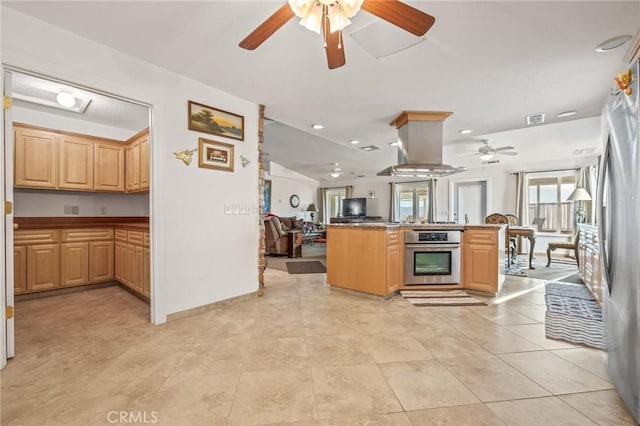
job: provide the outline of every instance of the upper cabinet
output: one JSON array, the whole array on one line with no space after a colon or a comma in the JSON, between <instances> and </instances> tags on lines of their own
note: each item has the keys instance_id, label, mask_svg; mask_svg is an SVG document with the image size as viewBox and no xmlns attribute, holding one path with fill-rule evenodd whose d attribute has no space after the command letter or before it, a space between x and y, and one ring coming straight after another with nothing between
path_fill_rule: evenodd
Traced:
<instances>
[{"instance_id":1,"label":"upper cabinet","mask_svg":"<svg viewBox=\"0 0 640 426\"><path fill-rule=\"evenodd\" d=\"M14 138L15 142L14 153L15 163L14 168L15 174L14 185L17 187L24 187L54 189L58 186L58 135L47 131L14 126Z\"/></svg>"},{"instance_id":2,"label":"upper cabinet","mask_svg":"<svg viewBox=\"0 0 640 426\"><path fill-rule=\"evenodd\" d=\"M15 155L15 187L85 191L118 192L118 193L147 191L149 187L149 129L143 130L125 142L22 125L14 123Z\"/></svg>"},{"instance_id":3,"label":"upper cabinet","mask_svg":"<svg viewBox=\"0 0 640 426\"><path fill-rule=\"evenodd\" d=\"M63 134L59 136L59 183L58 187L61 189L80 190L90 191L94 189L94 141L90 139Z\"/></svg>"}]
</instances>

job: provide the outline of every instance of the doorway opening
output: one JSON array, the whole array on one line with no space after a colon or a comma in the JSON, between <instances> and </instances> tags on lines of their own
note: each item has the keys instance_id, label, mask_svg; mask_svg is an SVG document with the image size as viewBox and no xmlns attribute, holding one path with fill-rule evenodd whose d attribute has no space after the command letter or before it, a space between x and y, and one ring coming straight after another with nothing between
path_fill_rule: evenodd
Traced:
<instances>
[{"instance_id":1,"label":"doorway opening","mask_svg":"<svg viewBox=\"0 0 640 426\"><path fill-rule=\"evenodd\" d=\"M86 307L112 304L131 309L132 315L144 323L153 322L154 303L152 277L151 193L152 107L147 104L23 69L3 65L4 95L11 100L11 107L4 110L4 199L13 205L13 213L5 215L4 233L5 283L3 298L6 305L14 307L14 316L3 321L3 338L7 359L20 354L21 348L15 348L15 336L24 343L53 334L85 332L83 320L95 325L101 318L100 313L91 314ZM55 320L64 315L67 325L37 327L43 336L33 335L17 326L27 315L36 318Z\"/></svg>"}]
</instances>

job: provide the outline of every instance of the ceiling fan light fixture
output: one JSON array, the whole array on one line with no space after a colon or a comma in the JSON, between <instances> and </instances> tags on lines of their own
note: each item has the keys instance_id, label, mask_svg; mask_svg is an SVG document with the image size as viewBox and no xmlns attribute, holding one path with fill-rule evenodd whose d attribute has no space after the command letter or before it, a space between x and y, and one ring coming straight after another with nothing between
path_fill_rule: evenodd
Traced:
<instances>
[{"instance_id":1,"label":"ceiling fan light fixture","mask_svg":"<svg viewBox=\"0 0 640 426\"><path fill-rule=\"evenodd\" d=\"M350 18L354 16L360 9L364 0L289 0L288 2L295 15L301 18L300 24L306 28L319 34L321 29L323 14L325 10L329 20L330 31L331 33L342 30L351 23Z\"/></svg>"},{"instance_id":2,"label":"ceiling fan light fixture","mask_svg":"<svg viewBox=\"0 0 640 426\"><path fill-rule=\"evenodd\" d=\"M480 159L483 161L487 161L492 159L494 156L494 154L490 152L488 152L480 155Z\"/></svg>"},{"instance_id":3,"label":"ceiling fan light fixture","mask_svg":"<svg viewBox=\"0 0 640 426\"><path fill-rule=\"evenodd\" d=\"M473 132L473 130L471 129L463 129L458 132L461 134L469 134Z\"/></svg>"},{"instance_id":4,"label":"ceiling fan light fixture","mask_svg":"<svg viewBox=\"0 0 640 426\"><path fill-rule=\"evenodd\" d=\"M324 126L320 124L312 124L311 127L316 130L320 130L324 128Z\"/></svg>"},{"instance_id":5,"label":"ceiling fan light fixture","mask_svg":"<svg viewBox=\"0 0 640 426\"><path fill-rule=\"evenodd\" d=\"M57 103L62 106L68 108L72 108L76 103L76 98L69 92L65 91L61 91L57 94L56 99Z\"/></svg>"},{"instance_id":6,"label":"ceiling fan light fixture","mask_svg":"<svg viewBox=\"0 0 640 426\"><path fill-rule=\"evenodd\" d=\"M360 142L359 140L353 139L349 141L349 143L355 145L355 144L359 144Z\"/></svg>"}]
</instances>

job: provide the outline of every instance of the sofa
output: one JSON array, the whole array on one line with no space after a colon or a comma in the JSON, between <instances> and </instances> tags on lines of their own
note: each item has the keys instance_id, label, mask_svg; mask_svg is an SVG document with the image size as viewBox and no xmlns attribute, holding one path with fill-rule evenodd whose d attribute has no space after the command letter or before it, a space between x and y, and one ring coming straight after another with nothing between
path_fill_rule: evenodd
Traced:
<instances>
[{"instance_id":1,"label":"sofa","mask_svg":"<svg viewBox=\"0 0 640 426\"><path fill-rule=\"evenodd\" d=\"M273 215L271 215L264 218L265 234L265 254L288 254L288 243L287 234L289 230L298 230L302 231L304 227L304 220L293 217L280 217Z\"/></svg>"}]
</instances>

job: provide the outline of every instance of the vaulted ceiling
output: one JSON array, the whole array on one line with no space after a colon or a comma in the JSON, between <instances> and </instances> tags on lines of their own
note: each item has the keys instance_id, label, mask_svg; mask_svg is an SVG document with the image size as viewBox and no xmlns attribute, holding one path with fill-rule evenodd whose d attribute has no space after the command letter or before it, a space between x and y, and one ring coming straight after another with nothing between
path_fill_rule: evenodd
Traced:
<instances>
[{"instance_id":1,"label":"vaulted ceiling","mask_svg":"<svg viewBox=\"0 0 640 426\"><path fill-rule=\"evenodd\" d=\"M481 144L468 138L490 138L495 145L513 145L521 154L503 159L504 163L541 160L553 153L571 155L575 150L599 145L597 118L617 72L626 67L622 60L626 47L599 54L594 49L602 41L622 34L635 35L640 25L640 2L599 1L495 1L421 1L408 3L436 17L436 22L424 40L412 39L413 46L377 59L369 50L379 52L382 43L403 42L404 32L361 10L345 32L346 66L328 71L320 36L307 30L292 19L255 51L240 49L238 43L283 3L270 1L146 2L56 2L20 2L4 1L6 6L249 100L266 105L267 116L276 121L268 125L266 145L272 160L316 179L324 178L334 161L352 174L369 176L395 162L395 152L387 145L396 138L396 130L388 124L401 110L442 110L454 112L444 123L445 161L451 164L473 166L480 162L477 156L470 156ZM545 112L546 123L526 130L525 115ZM368 153L357 148L366 145L377 145L382 149ZM574 116L559 119L556 114L569 110L578 111ZM314 122L326 126L322 131L310 129ZM460 129L474 129L470 135L459 135ZM361 141L359 145L348 144L353 138Z\"/></svg>"}]
</instances>

